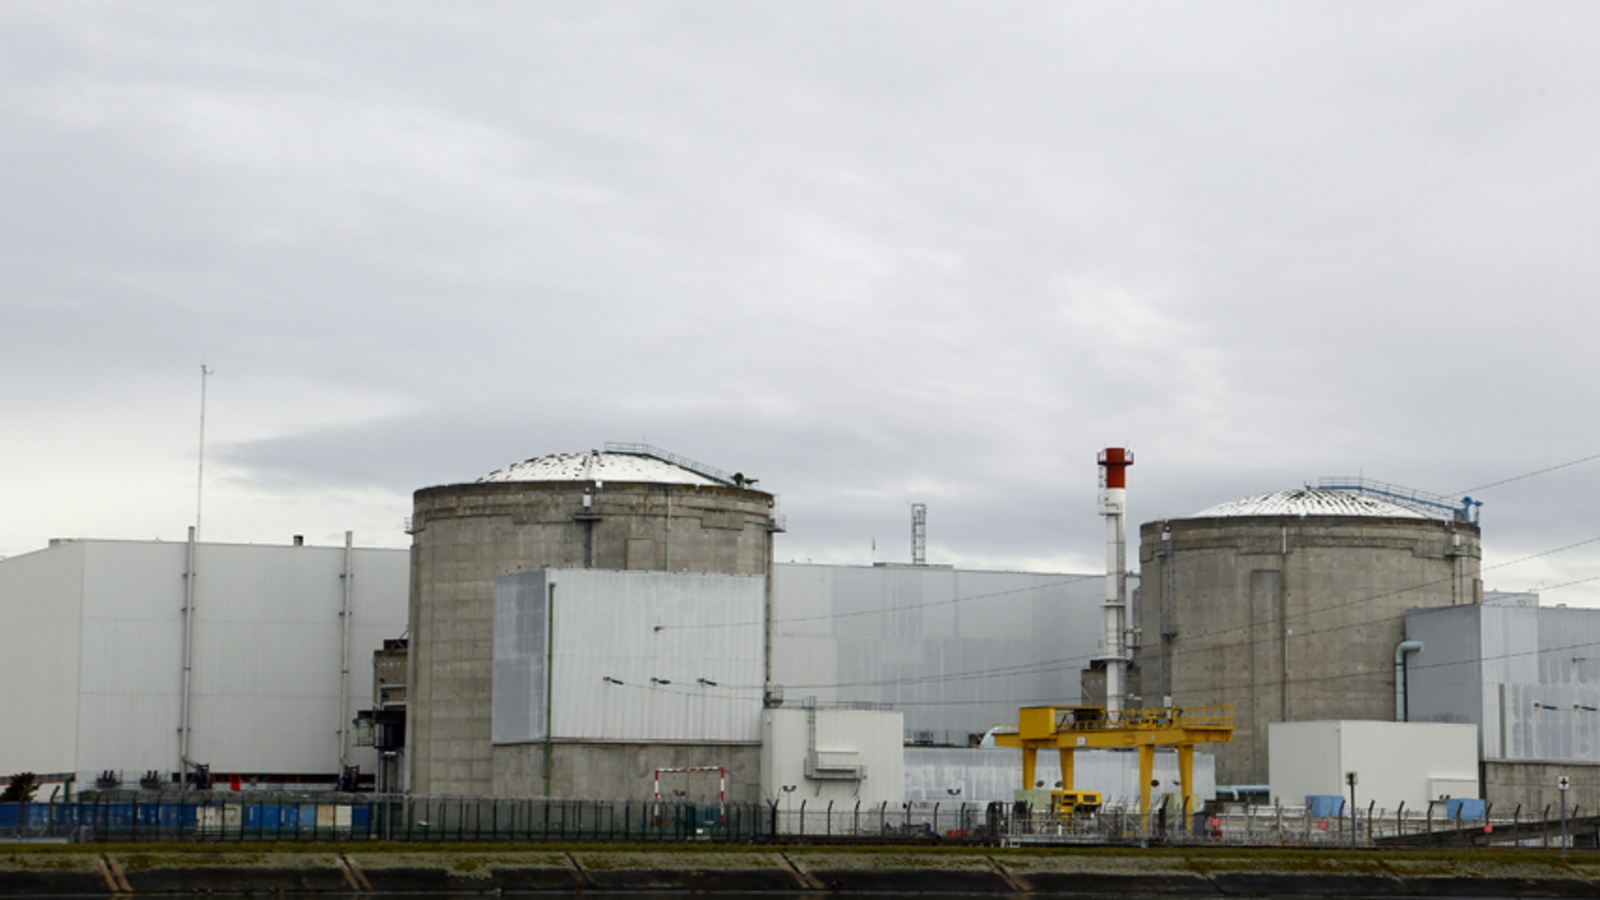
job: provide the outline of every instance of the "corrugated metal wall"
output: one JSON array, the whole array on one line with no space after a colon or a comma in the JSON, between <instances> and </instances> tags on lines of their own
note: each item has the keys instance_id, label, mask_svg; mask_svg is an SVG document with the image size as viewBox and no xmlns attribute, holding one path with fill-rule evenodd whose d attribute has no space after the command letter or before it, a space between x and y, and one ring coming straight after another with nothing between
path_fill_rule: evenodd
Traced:
<instances>
[{"instance_id":1,"label":"corrugated metal wall","mask_svg":"<svg viewBox=\"0 0 1600 900\"><path fill-rule=\"evenodd\" d=\"M219 772L330 774L338 772L344 548L205 544L198 548L191 758ZM76 749L73 758L51 763L50 771L74 770L87 778L109 769L134 782L148 769L168 775L177 769L186 545L160 542L72 541L44 553L76 553L74 593L81 582L81 625L73 629L80 642L74 676ZM372 651L405 630L409 564L407 550L358 549L353 552L348 713L370 706ZM67 622L69 597L49 598L55 622ZM376 760L370 750L354 750L351 760L370 773Z\"/></svg>"},{"instance_id":2,"label":"corrugated metal wall","mask_svg":"<svg viewBox=\"0 0 1600 900\"><path fill-rule=\"evenodd\" d=\"M964 744L969 733L982 733L995 724L1016 723L1017 707L1031 703L1076 702L1080 696L1080 671L1099 650L1103 575L983 572L927 567L867 567L779 564L774 567L774 679L791 705L811 695L823 702L850 701L886 704L904 713L908 738L931 737L935 742Z\"/></svg>"},{"instance_id":3,"label":"corrugated metal wall","mask_svg":"<svg viewBox=\"0 0 1600 900\"><path fill-rule=\"evenodd\" d=\"M550 583L554 582L553 736L562 740L734 742L759 742L762 701L762 618L766 580L753 576L568 569L520 573L496 578L493 732L495 742L543 740L545 626Z\"/></svg>"},{"instance_id":4,"label":"corrugated metal wall","mask_svg":"<svg viewBox=\"0 0 1600 900\"><path fill-rule=\"evenodd\" d=\"M1600 762L1600 610L1544 607L1467 606L1411 612L1407 620L1407 636L1425 642L1425 650L1413 656L1408 667L1408 689L1413 721L1466 721L1480 724L1481 753L1485 759Z\"/></svg>"},{"instance_id":5,"label":"corrugated metal wall","mask_svg":"<svg viewBox=\"0 0 1600 900\"><path fill-rule=\"evenodd\" d=\"M80 636L82 609L82 545L67 543L0 561L0 678L0 773L0 777L17 772L53 773L69 771L76 753Z\"/></svg>"}]
</instances>

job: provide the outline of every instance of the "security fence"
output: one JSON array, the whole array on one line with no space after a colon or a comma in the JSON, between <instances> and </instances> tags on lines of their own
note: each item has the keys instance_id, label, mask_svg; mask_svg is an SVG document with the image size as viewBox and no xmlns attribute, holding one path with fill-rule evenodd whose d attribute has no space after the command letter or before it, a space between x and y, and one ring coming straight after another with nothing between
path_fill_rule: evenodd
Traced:
<instances>
[{"instance_id":1,"label":"security fence","mask_svg":"<svg viewBox=\"0 0 1600 900\"><path fill-rule=\"evenodd\" d=\"M193 792L108 796L71 802L0 804L0 836L65 838L78 841L141 841L292 842L382 840L405 841L602 841L633 842L702 840L749 841L772 835L773 809L763 804L711 804L608 801L312 794Z\"/></svg>"},{"instance_id":2,"label":"security fence","mask_svg":"<svg viewBox=\"0 0 1600 900\"><path fill-rule=\"evenodd\" d=\"M1063 818L1011 803L742 803L509 799L360 794L188 791L184 792L104 792L71 802L0 803L0 839L69 840L87 842L302 842L379 840L409 842L771 842L975 843L996 845L1165 843L1317 847L1510 844L1547 847L1600 845L1600 816L1585 810L1496 811L1479 801L1430 804L1419 809L1382 810L1372 804L1352 815L1306 806L1256 806L1236 804L1188 815L1169 808L1146 815L1118 805Z\"/></svg>"}]
</instances>

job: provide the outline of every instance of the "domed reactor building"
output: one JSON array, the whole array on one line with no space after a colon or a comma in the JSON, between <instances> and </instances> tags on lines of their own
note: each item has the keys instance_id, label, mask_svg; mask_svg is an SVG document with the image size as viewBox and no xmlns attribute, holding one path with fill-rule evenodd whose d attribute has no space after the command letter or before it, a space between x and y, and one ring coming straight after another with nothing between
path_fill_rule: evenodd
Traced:
<instances>
[{"instance_id":1,"label":"domed reactor building","mask_svg":"<svg viewBox=\"0 0 1600 900\"><path fill-rule=\"evenodd\" d=\"M1396 650L1405 637L1405 610L1481 602L1480 533L1470 498L1460 503L1362 479L1324 479L1323 487L1264 494L1214 506L1187 518L1146 522L1140 529L1140 587L1136 660L1142 706L1160 706L1166 697L1180 707L1232 704L1236 728L1232 744L1215 744L1218 785L1261 786L1268 781L1267 724L1273 722L1343 719L1396 720Z\"/></svg>"},{"instance_id":2,"label":"domed reactor building","mask_svg":"<svg viewBox=\"0 0 1600 900\"><path fill-rule=\"evenodd\" d=\"M426 488L414 494L406 767L409 789L419 794L490 795L494 789L491 707L493 697L495 577L540 569L640 570L765 576L770 610L772 535L778 531L774 495L753 488L756 482L645 445L607 444L607 450L542 456L507 466L472 482Z\"/></svg>"}]
</instances>

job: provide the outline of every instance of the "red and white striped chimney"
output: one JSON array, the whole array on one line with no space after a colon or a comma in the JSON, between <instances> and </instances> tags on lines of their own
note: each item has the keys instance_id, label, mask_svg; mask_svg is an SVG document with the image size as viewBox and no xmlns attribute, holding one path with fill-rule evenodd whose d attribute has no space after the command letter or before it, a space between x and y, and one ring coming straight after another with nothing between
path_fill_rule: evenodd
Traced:
<instances>
[{"instance_id":1,"label":"red and white striped chimney","mask_svg":"<svg viewBox=\"0 0 1600 900\"><path fill-rule=\"evenodd\" d=\"M1106 519L1106 585L1103 612L1104 629L1102 658L1105 664L1106 686L1106 709L1108 714L1119 712L1123 707L1123 700L1127 691L1126 680L1127 659L1125 641L1127 611L1126 596L1126 565L1125 512L1126 470L1135 461L1132 452L1124 448L1107 448L1100 453L1098 461L1101 468L1101 513Z\"/></svg>"}]
</instances>

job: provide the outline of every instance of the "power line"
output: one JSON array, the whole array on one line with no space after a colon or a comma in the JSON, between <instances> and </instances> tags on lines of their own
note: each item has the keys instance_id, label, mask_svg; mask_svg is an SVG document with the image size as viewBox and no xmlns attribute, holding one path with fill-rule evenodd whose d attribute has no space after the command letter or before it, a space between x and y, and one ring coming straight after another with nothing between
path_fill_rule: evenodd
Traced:
<instances>
[{"instance_id":1,"label":"power line","mask_svg":"<svg viewBox=\"0 0 1600 900\"><path fill-rule=\"evenodd\" d=\"M1455 493L1463 495L1481 491L1566 468L1574 466L1600 458L1600 453L1584 457L1497 481L1461 490Z\"/></svg>"}]
</instances>

